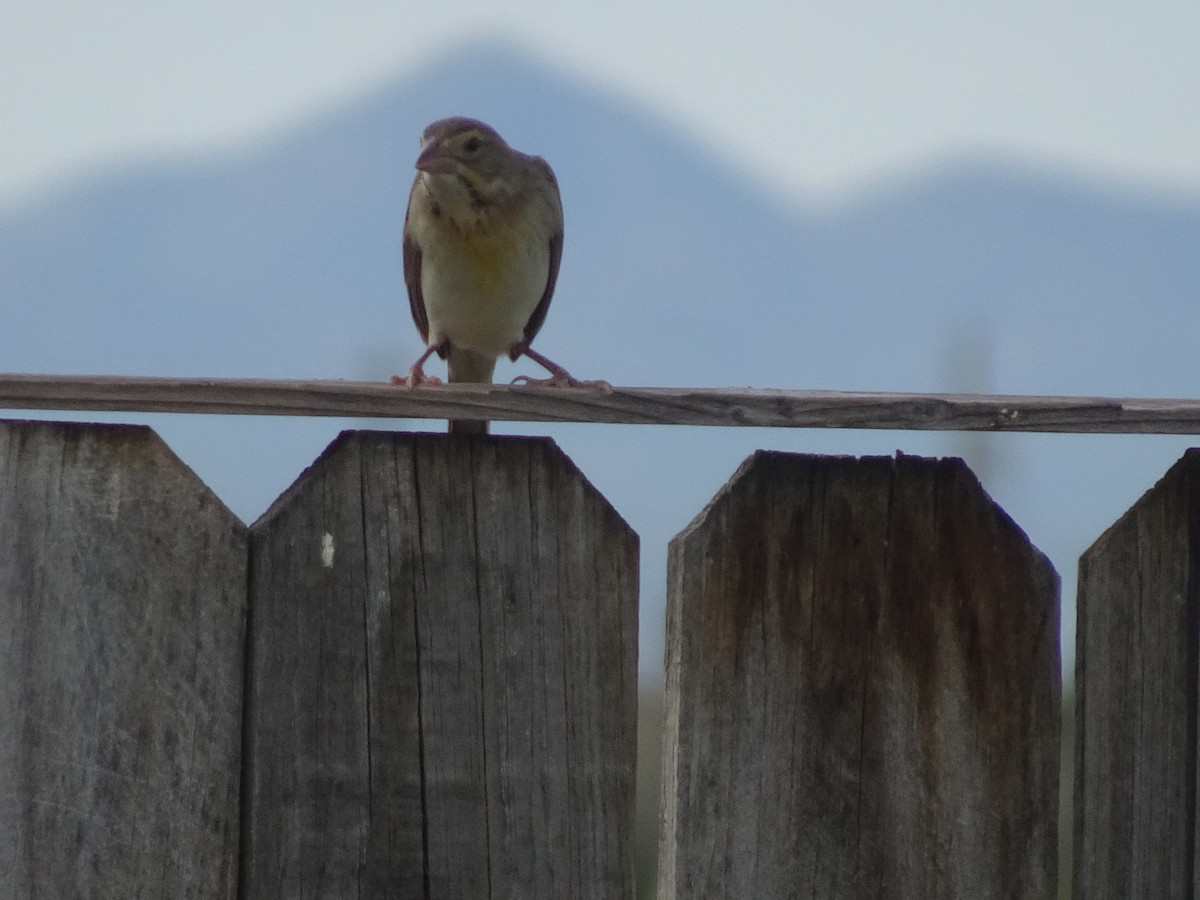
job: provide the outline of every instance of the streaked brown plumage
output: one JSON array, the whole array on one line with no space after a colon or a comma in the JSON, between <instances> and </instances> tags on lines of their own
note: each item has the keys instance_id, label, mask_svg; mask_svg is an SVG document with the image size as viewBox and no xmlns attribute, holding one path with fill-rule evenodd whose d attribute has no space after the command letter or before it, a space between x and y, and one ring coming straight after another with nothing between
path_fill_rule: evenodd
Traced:
<instances>
[{"instance_id":1,"label":"streaked brown plumage","mask_svg":"<svg viewBox=\"0 0 1200 900\"><path fill-rule=\"evenodd\" d=\"M424 374L423 365L434 352L447 360L449 382L491 382L497 357L507 354L514 361L523 353L549 369L554 383L576 384L566 371L528 347L544 322L554 290L563 246L563 216L557 181L549 165L539 157L526 155L508 146L492 127L473 119L456 117L436 121L424 130L404 228L404 269L412 316L427 347L404 381L411 385L436 381ZM486 421L451 421L451 431L487 432Z\"/></svg>"}]
</instances>

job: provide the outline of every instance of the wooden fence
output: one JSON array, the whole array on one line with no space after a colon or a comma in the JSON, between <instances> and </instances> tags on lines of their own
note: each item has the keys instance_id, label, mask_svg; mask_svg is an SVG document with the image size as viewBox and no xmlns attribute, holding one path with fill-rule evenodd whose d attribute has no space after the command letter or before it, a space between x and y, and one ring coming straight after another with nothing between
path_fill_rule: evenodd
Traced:
<instances>
[{"instance_id":1,"label":"wooden fence","mask_svg":"<svg viewBox=\"0 0 1200 900\"><path fill-rule=\"evenodd\" d=\"M248 529L217 500L149 429L9 421L0 425L0 898L629 898L633 892L638 538L550 440L367 432L346 432ZM824 457L757 452L670 546L659 898L1048 898L1056 895L1060 684L1058 576L958 460ZM1191 452L1084 556L1079 581L1074 896L1195 898L1200 454Z\"/></svg>"}]
</instances>

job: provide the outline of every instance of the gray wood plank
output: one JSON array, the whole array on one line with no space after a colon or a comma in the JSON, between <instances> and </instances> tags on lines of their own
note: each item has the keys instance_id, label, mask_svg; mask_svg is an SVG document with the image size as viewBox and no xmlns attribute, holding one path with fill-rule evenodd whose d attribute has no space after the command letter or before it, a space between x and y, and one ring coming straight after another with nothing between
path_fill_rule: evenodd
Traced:
<instances>
[{"instance_id":1,"label":"gray wood plank","mask_svg":"<svg viewBox=\"0 0 1200 900\"><path fill-rule=\"evenodd\" d=\"M0 373L0 408L69 409L222 414L406 418L472 418L489 420L694 425L738 427L845 428L1089 433L1200 434L1200 399L828 391L734 388L546 386L493 384L424 385L414 391L379 382L115 376L39 375Z\"/></svg>"},{"instance_id":2,"label":"gray wood plank","mask_svg":"<svg viewBox=\"0 0 1200 900\"><path fill-rule=\"evenodd\" d=\"M751 457L708 507L671 544L669 566L663 834L660 849L659 897L850 898L1040 898L1054 895L1060 690L1057 575L959 460L818 457L761 452Z\"/></svg>"},{"instance_id":3,"label":"gray wood plank","mask_svg":"<svg viewBox=\"0 0 1200 900\"><path fill-rule=\"evenodd\" d=\"M637 538L556 448L547 440L360 432L344 434L251 530L251 690L248 704L247 897L627 898L630 892L636 713Z\"/></svg>"},{"instance_id":4,"label":"gray wood plank","mask_svg":"<svg viewBox=\"0 0 1200 900\"><path fill-rule=\"evenodd\" d=\"M239 787L247 535L244 527L150 430L139 427L0 421L0 898L233 898L237 890Z\"/></svg>"},{"instance_id":5,"label":"gray wood plank","mask_svg":"<svg viewBox=\"0 0 1200 900\"><path fill-rule=\"evenodd\" d=\"M1197 729L1200 626L1200 577L1197 572L1200 537L1200 451L1193 449L1081 556L1077 607L1074 896L1092 898L1156 897L1165 900L1197 897Z\"/></svg>"}]
</instances>

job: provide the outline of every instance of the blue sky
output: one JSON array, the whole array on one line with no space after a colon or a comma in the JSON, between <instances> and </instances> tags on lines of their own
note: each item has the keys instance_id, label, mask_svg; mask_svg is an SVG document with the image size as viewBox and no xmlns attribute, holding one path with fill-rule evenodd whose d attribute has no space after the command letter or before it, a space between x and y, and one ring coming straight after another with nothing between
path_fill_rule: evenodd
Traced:
<instances>
[{"instance_id":1,"label":"blue sky","mask_svg":"<svg viewBox=\"0 0 1200 900\"><path fill-rule=\"evenodd\" d=\"M64 177L124 158L179 152L195 153L253 139L367 86L413 69L459 41L494 35L521 42L550 61L623 93L685 127L689 132L797 200L829 196L946 155L983 149L1020 154L1169 191L1200 192L1200 8L1196 0L1147 0L1139 4L1108 2L957 2L727 3L516 0L503 6L460 0L418 3L212 0L204 4L164 4L150 0L110 0L106 3L8 0L0 14L0 209L24 202Z\"/></svg>"}]
</instances>

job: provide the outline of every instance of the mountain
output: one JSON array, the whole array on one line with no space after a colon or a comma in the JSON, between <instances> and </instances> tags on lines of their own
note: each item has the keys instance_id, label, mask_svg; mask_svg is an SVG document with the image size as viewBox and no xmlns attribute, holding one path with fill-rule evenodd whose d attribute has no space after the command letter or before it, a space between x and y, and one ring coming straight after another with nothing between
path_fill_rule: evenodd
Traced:
<instances>
[{"instance_id":1,"label":"mountain","mask_svg":"<svg viewBox=\"0 0 1200 900\"><path fill-rule=\"evenodd\" d=\"M6 321L0 332L0 368L9 371L379 379L404 370L420 349L404 298L399 239L418 135L427 121L454 113L491 121L514 146L548 157L559 174L567 216L566 248L556 299L536 346L578 374L628 384L1159 395L1195 395L1200 384L1193 347L1200 319L1200 198L1150 197L1048 168L980 155L901 175L832 207L805 209L771 193L772 173L735 167L652 114L505 46L475 43L426 68L236 153L143 162L89 174L0 219L0 290ZM1181 438L921 434L531 425L496 429L552 434L643 535L646 668L657 669L666 540L695 514L744 456L757 447L839 453L957 453L975 464L988 488L1060 567L1068 602L1077 554L1169 466L1191 441ZM240 515L252 521L341 428L364 423L223 417L119 416L150 422ZM501 366L500 378L527 370Z\"/></svg>"}]
</instances>

